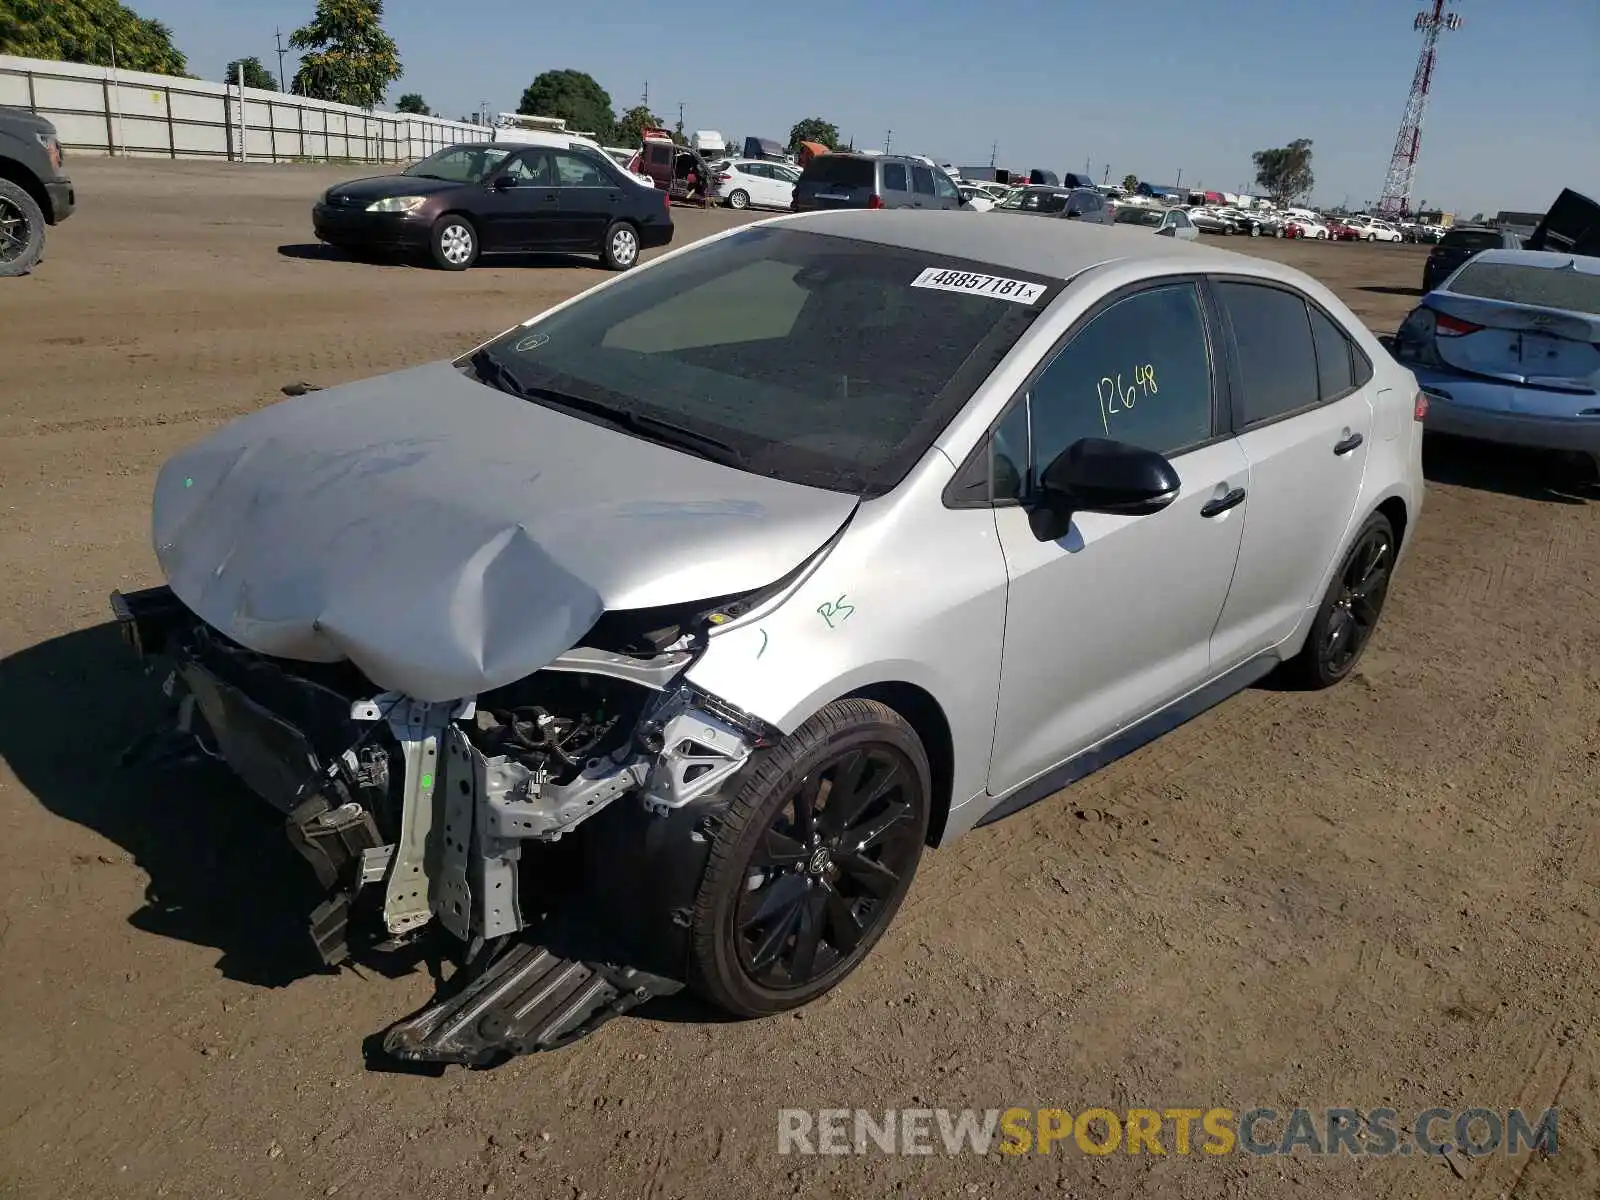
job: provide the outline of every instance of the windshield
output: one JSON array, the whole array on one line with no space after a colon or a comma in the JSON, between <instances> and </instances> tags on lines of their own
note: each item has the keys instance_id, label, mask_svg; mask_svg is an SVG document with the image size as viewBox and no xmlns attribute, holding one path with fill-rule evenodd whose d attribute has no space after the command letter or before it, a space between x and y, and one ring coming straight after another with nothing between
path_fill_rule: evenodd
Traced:
<instances>
[{"instance_id":1,"label":"windshield","mask_svg":"<svg viewBox=\"0 0 1600 1200\"><path fill-rule=\"evenodd\" d=\"M1568 311L1595 316L1600 315L1600 273L1584 272L1562 266L1545 267L1519 263L1476 260L1469 262L1454 278L1447 289L1453 294Z\"/></svg>"},{"instance_id":2,"label":"windshield","mask_svg":"<svg viewBox=\"0 0 1600 1200\"><path fill-rule=\"evenodd\" d=\"M407 176L432 178L461 183L479 183L485 181L511 154L512 150L504 146L481 144L448 147L414 164L402 173Z\"/></svg>"},{"instance_id":3,"label":"windshield","mask_svg":"<svg viewBox=\"0 0 1600 1200\"><path fill-rule=\"evenodd\" d=\"M781 228L756 227L621 279L533 323L510 331L484 348L532 398L559 408L561 394L616 410L628 425L668 425L728 448L744 469L792 482L861 495L881 494L896 485L1059 290L1060 283L1025 272L872 243Z\"/></svg>"},{"instance_id":4,"label":"windshield","mask_svg":"<svg viewBox=\"0 0 1600 1200\"><path fill-rule=\"evenodd\" d=\"M1164 214L1157 210L1145 208L1124 206L1118 209L1115 214L1113 222L1118 223L1154 227L1160 226L1164 218Z\"/></svg>"}]
</instances>

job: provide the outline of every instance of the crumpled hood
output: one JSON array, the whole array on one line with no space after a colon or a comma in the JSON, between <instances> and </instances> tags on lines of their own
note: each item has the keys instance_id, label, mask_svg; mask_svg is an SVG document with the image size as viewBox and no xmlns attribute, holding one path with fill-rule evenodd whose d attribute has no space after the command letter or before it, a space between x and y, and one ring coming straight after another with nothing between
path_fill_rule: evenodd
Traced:
<instances>
[{"instance_id":1,"label":"crumpled hood","mask_svg":"<svg viewBox=\"0 0 1600 1200\"><path fill-rule=\"evenodd\" d=\"M378 686L435 702L474 694L520 679L576 645L603 611L681 603L754 589L781 578L824 544L854 511L857 498L738 471L528 402L473 381L446 361L302 396L243 417L166 462L157 479L152 521L155 552L172 590L200 619L258 653L311 661L351 660Z\"/></svg>"}]
</instances>

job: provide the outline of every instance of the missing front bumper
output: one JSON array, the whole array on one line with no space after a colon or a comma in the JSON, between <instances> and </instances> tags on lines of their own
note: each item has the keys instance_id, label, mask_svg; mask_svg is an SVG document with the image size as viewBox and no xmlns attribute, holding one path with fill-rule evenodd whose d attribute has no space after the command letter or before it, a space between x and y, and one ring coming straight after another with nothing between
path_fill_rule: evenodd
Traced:
<instances>
[{"instance_id":1,"label":"missing front bumper","mask_svg":"<svg viewBox=\"0 0 1600 1200\"><path fill-rule=\"evenodd\" d=\"M476 701L430 704L388 692L351 702L324 685L326 674L263 658L194 630L195 618L164 588L112 597L112 608L134 652L174 661L167 694L175 701L181 727L285 817L288 839L311 866L327 896L310 917L310 935L324 964L339 965L361 949L399 947L436 923L453 939L464 983L387 1032L387 1053L411 1061L483 1065L505 1056L564 1046L650 998L680 990L684 914L704 870L707 816L768 733L746 717L675 683L682 656L624 660L581 648L551 667L558 672L592 672L625 679L652 694L625 745L587 761L560 786L511 758L484 754L466 733ZM543 867L523 862L529 844L550 847L604 811L604 828L567 850L539 850L576 867L581 885L554 898L544 895ZM551 940L553 927L575 916L596 921L598 937ZM545 903L524 915L524 886L531 878ZM638 803L612 806L631 793Z\"/></svg>"}]
</instances>

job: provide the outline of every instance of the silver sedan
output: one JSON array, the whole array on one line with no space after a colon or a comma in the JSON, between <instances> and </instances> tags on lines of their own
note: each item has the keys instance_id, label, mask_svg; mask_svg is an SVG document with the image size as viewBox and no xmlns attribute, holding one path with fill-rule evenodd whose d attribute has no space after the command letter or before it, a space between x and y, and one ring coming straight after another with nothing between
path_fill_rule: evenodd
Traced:
<instances>
[{"instance_id":1,"label":"silver sedan","mask_svg":"<svg viewBox=\"0 0 1600 1200\"><path fill-rule=\"evenodd\" d=\"M906 210L783 216L699 242L595 287L458 358L314 393L247 415L172 458L155 484L153 541L165 583L114 602L136 648L169 659L182 726L279 811L328 893L312 929L329 963L436 932L466 965L468 985L390 1030L384 1045L403 1058L477 1062L567 1042L645 998L685 986L745 1017L795 1008L839 985L871 951L907 894L924 851L1043 798L1275 670L1310 688L1346 679L1370 640L1424 500L1414 380L1330 291L1290 267L1121 229L1058 221L953 221L941 213Z\"/></svg>"}]
</instances>

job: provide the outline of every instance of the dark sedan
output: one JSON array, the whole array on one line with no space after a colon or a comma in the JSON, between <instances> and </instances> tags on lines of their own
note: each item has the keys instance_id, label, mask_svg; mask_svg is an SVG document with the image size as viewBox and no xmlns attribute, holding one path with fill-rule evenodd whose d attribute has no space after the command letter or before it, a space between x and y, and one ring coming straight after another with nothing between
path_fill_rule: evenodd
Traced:
<instances>
[{"instance_id":1,"label":"dark sedan","mask_svg":"<svg viewBox=\"0 0 1600 1200\"><path fill-rule=\"evenodd\" d=\"M1433 290L1458 268L1486 249L1521 249L1521 240L1515 234L1490 227L1463 226L1448 229L1431 252L1424 266L1422 289L1425 293Z\"/></svg>"},{"instance_id":2,"label":"dark sedan","mask_svg":"<svg viewBox=\"0 0 1600 1200\"><path fill-rule=\"evenodd\" d=\"M497 144L462 144L445 148L398 174L359 179L330 188L313 210L314 231L319 240L351 252L428 252L437 267L463 271L486 253L537 251L594 251L611 270L627 270L637 262L641 250L669 244L674 234L668 194L632 180L613 163L578 144L568 149Z\"/></svg>"}]
</instances>

